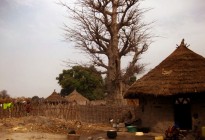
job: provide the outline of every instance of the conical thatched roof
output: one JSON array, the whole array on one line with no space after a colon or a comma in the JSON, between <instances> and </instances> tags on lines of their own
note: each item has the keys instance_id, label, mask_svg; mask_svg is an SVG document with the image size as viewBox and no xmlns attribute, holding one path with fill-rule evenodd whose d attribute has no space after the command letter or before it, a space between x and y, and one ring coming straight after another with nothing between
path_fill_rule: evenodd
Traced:
<instances>
[{"instance_id":1,"label":"conical thatched roof","mask_svg":"<svg viewBox=\"0 0 205 140\"><path fill-rule=\"evenodd\" d=\"M183 39L180 46L178 46L176 50L157 66L149 72L144 76L135 82L127 91L124 96L126 98L134 98L138 95L142 94L144 95L146 94L158 96L166 96L180 94L186 94L205 93L205 58L197 54L189 49L185 43L184 45L184 39Z\"/></svg>"},{"instance_id":2,"label":"conical thatched roof","mask_svg":"<svg viewBox=\"0 0 205 140\"><path fill-rule=\"evenodd\" d=\"M49 96L45 99L45 102L54 102L52 103L59 102L67 102L64 98L59 95L61 94L58 94L54 89L54 92Z\"/></svg>"},{"instance_id":3,"label":"conical thatched roof","mask_svg":"<svg viewBox=\"0 0 205 140\"><path fill-rule=\"evenodd\" d=\"M69 102L75 102L79 104L83 104L81 105L85 104L84 105L88 102L89 102L89 100L83 96L75 90L67 96L65 96L65 99Z\"/></svg>"}]
</instances>

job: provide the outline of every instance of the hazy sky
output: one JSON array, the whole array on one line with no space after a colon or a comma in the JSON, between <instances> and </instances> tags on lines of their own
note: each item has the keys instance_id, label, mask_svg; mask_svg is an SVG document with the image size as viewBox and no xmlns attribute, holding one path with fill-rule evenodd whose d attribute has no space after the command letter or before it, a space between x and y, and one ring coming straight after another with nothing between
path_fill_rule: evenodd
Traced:
<instances>
[{"instance_id":1,"label":"hazy sky","mask_svg":"<svg viewBox=\"0 0 205 140\"><path fill-rule=\"evenodd\" d=\"M62 61L69 59L81 60L83 54L79 54L68 42L64 42L63 32L62 28L64 23L68 22L66 10L60 6L56 4L57 0L0 0L0 82L0 90L6 90L13 97L25 96L26 97L32 97L36 95L40 97L46 97L50 95L55 88L60 93L60 87L55 79L62 70L66 68ZM150 12L146 13L145 18L146 21L154 21L152 32L159 37L154 39L154 42L146 53L142 57L141 62L148 64L146 68L148 70L155 67L157 65L171 53L176 49L176 44L180 44L182 38L185 38L185 42L190 45L190 49L205 57L205 53L204 49L205 45L205 0L146 0L142 3L142 7L149 8L153 8Z\"/></svg>"}]
</instances>

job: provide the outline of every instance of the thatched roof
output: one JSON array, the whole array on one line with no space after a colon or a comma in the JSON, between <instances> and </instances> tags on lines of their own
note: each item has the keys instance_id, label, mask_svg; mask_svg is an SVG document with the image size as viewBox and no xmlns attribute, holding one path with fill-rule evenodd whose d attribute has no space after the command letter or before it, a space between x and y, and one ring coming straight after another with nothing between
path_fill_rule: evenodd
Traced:
<instances>
[{"instance_id":1,"label":"thatched roof","mask_svg":"<svg viewBox=\"0 0 205 140\"><path fill-rule=\"evenodd\" d=\"M127 91L124 96L126 98L134 98L137 96L142 94L146 95L165 96L181 94L188 94L205 93L205 59L204 57L197 54L189 49L185 43L184 45L184 38L181 43L174 52L170 55L157 66L149 72L144 76L135 82Z\"/></svg>"},{"instance_id":2,"label":"thatched roof","mask_svg":"<svg viewBox=\"0 0 205 140\"><path fill-rule=\"evenodd\" d=\"M86 103L90 101L85 97L79 93L75 90L67 96L65 96L65 99L69 102L76 102L80 104L82 103Z\"/></svg>"},{"instance_id":3,"label":"thatched roof","mask_svg":"<svg viewBox=\"0 0 205 140\"><path fill-rule=\"evenodd\" d=\"M61 94L58 94L54 89L54 92L49 96L45 99L45 102L53 102L51 103L60 102L67 102L64 98L59 95Z\"/></svg>"}]
</instances>

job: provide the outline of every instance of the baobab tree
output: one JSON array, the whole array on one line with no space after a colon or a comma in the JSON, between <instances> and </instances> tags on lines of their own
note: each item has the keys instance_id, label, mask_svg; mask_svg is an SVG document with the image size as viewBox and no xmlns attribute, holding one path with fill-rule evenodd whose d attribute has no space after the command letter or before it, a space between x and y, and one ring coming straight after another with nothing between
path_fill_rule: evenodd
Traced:
<instances>
[{"instance_id":1,"label":"baobab tree","mask_svg":"<svg viewBox=\"0 0 205 140\"><path fill-rule=\"evenodd\" d=\"M134 74L138 73L143 69L143 65L138 64L139 56L147 50L150 43L150 38L149 29L150 23L147 24L142 21L143 16L146 11L139 8L140 2L139 0L75 0L77 1L73 7L61 1L61 5L65 6L69 10L70 19L74 21L72 25L65 24L65 31L66 39L74 42L76 47L83 51L90 56L92 64L93 64L97 67L101 67L101 73L106 75L106 82L108 95L109 99L113 100L122 99L122 93L124 85L127 85L128 81ZM123 68L121 63L123 59L127 59L127 66Z\"/></svg>"}]
</instances>

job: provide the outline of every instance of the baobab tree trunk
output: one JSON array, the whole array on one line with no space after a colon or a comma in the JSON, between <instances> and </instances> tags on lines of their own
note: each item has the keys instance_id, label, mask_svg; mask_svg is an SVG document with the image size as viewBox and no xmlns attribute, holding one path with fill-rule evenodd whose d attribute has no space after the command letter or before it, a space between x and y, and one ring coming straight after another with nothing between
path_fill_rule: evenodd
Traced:
<instances>
[{"instance_id":1,"label":"baobab tree trunk","mask_svg":"<svg viewBox=\"0 0 205 140\"><path fill-rule=\"evenodd\" d=\"M111 32L111 36L110 45L108 48L108 68L107 79L107 83L108 87L107 88L109 93L108 94L108 102L110 102L116 104L118 101L123 99L122 95L121 86L122 85L121 82L121 62L118 47L118 40L119 42L118 36L119 28L118 30L117 20L117 16L118 0L115 0L113 4L112 18L112 22L111 27L112 25Z\"/></svg>"},{"instance_id":2,"label":"baobab tree trunk","mask_svg":"<svg viewBox=\"0 0 205 140\"><path fill-rule=\"evenodd\" d=\"M121 87L121 83L122 79L121 81L120 65L120 59L118 54L115 50L115 48L117 49L116 47L112 47L112 52L116 52L115 53L111 53L110 57L108 61L108 67L109 65L108 70L109 68L107 75L107 86L108 84L107 88L109 93L108 94L108 101L111 101L113 103L118 100L121 100L122 98Z\"/></svg>"}]
</instances>

